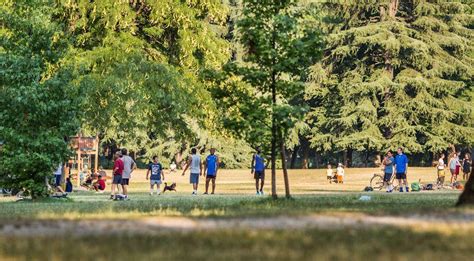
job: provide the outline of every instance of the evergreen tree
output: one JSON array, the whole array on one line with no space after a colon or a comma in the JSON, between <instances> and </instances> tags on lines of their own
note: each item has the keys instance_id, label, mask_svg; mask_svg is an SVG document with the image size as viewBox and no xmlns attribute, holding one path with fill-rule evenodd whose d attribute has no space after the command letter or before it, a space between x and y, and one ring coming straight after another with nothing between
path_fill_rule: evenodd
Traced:
<instances>
[{"instance_id":1,"label":"evergreen tree","mask_svg":"<svg viewBox=\"0 0 474 261\"><path fill-rule=\"evenodd\" d=\"M393 149L398 146L404 146L408 152L440 151L448 147L448 143L461 144L473 144L473 128L471 115L473 104L467 94L472 93L473 63L472 50L474 19L471 7L462 1L438 1L390 0L386 1L326 1L318 5L324 12L323 26L329 32L324 60L313 66L311 79L308 84L306 92L313 109L308 118L312 128L312 145L320 150L327 151L334 150L338 151L354 149L360 151Z\"/></svg>"}]
</instances>

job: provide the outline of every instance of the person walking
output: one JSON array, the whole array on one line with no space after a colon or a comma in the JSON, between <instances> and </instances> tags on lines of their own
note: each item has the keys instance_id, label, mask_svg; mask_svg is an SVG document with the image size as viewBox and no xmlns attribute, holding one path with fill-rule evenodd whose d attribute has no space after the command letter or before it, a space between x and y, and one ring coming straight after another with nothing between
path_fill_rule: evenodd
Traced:
<instances>
[{"instance_id":1,"label":"person walking","mask_svg":"<svg viewBox=\"0 0 474 261\"><path fill-rule=\"evenodd\" d=\"M345 174L344 165L342 163L338 163L338 167L336 168L337 182L338 183L343 184L344 182L344 178Z\"/></svg>"},{"instance_id":2,"label":"person walking","mask_svg":"<svg viewBox=\"0 0 474 261\"><path fill-rule=\"evenodd\" d=\"M162 165L158 160L158 156L153 156L153 161L149 164L148 169L146 175L146 180L148 180L150 176L150 195L153 195L154 189L155 184L157 188L157 193L155 194L160 195L161 193L160 186L165 178Z\"/></svg>"},{"instance_id":3,"label":"person walking","mask_svg":"<svg viewBox=\"0 0 474 261\"><path fill-rule=\"evenodd\" d=\"M254 175L255 180L256 192L257 190L256 195L264 195L263 189L264 185L265 175L265 158L261 155L261 151L260 147L256 147L256 153L254 154L252 158L251 169L251 174ZM260 182L260 187L259 184L259 180Z\"/></svg>"},{"instance_id":4,"label":"person walking","mask_svg":"<svg viewBox=\"0 0 474 261\"><path fill-rule=\"evenodd\" d=\"M189 156L185 167L183 171L182 176L184 176L187 169L190 168L190 184L192 184L193 188L192 196L193 195L197 195L199 181L199 177L202 176L202 165L201 158L197 153L197 149L192 147L191 152L191 156Z\"/></svg>"},{"instance_id":5,"label":"person walking","mask_svg":"<svg viewBox=\"0 0 474 261\"><path fill-rule=\"evenodd\" d=\"M122 156L122 160L124 165L124 168L122 177L122 181L121 183L124 196L125 199L128 199L128 191L129 181L131 177L132 172L136 169L136 164L134 160L128 155L128 152L126 148L121 149Z\"/></svg>"},{"instance_id":6,"label":"person walking","mask_svg":"<svg viewBox=\"0 0 474 261\"><path fill-rule=\"evenodd\" d=\"M408 160L407 156L403 153L403 148L399 147L397 150L397 155L395 156L394 165L396 173L396 177L398 181L399 185L399 192L403 192L403 184L404 186L405 184L406 192L409 192L409 189L407 180Z\"/></svg>"},{"instance_id":7,"label":"person walking","mask_svg":"<svg viewBox=\"0 0 474 261\"><path fill-rule=\"evenodd\" d=\"M122 160L121 159L122 155L120 151L117 151L114 155L114 159L113 176L110 199L117 199L116 190L118 191L119 189L119 185L123 184L122 183L122 176L124 168L124 165Z\"/></svg>"},{"instance_id":8,"label":"person walking","mask_svg":"<svg viewBox=\"0 0 474 261\"><path fill-rule=\"evenodd\" d=\"M384 166L384 184L386 187L386 189L387 193L391 193L393 191L393 187L391 183L390 183L394 170L394 160L395 160L391 151L389 150L386 154L386 155L382 163Z\"/></svg>"},{"instance_id":9,"label":"person walking","mask_svg":"<svg viewBox=\"0 0 474 261\"><path fill-rule=\"evenodd\" d=\"M440 157L437 164L437 173L438 179L437 181L438 187L442 187L444 185L445 177L445 169L446 165L444 161L445 157L444 153L443 152L440 156Z\"/></svg>"},{"instance_id":10,"label":"person walking","mask_svg":"<svg viewBox=\"0 0 474 261\"><path fill-rule=\"evenodd\" d=\"M208 194L209 183L212 181L212 190L211 194L214 194L216 185L215 183L218 169L219 167L219 158L215 153L216 149L211 147L210 151L210 155L207 156L204 165L205 165L204 172L205 177L206 175L205 193L203 194Z\"/></svg>"},{"instance_id":11,"label":"person walking","mask_svg":"<svg viewBox=\"0 0 474 261\"><path fill-rule=\"evenodd\" d=\"M465 154L464 158L462 162L463 172L463 180L468 180L470 171L471 171L472 161L469 153L465 153Z\"/></svg>"}]
</instances>

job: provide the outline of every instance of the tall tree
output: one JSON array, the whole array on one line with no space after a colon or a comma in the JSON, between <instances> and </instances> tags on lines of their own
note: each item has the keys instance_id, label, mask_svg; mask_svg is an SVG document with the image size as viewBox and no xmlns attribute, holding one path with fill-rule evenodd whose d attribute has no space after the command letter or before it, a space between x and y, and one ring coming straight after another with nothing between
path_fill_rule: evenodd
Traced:
<instances>
[{"instance_id":1,"label":"tall tree","mask_svg":"<svg viewBox=\"0 0 474 261\"><path fill-rule=\"evenodd\" d=\"M440 151L448 147L448 143L461 144L472 144L474 131L471 119L473 103L465 97L467 93L472 92L473 60L469 55L473 50L473 17L471 8L466 1L436 1L391 0L387 1L326 1L319 5L326 14L322 24L330 33L327 39L327 47L324 60L313 67L312 79L308 83L307 96L314 107L309 117L312 125L312 144L320 150L344 150L353 149L359 151L393 149L397 146L404 146L409 152Z\"/></svg>"},{"instance_id":2,"label":"tall tree","mask_svg":"<svg viewBox=\"0 0 474 261\"><path fill-rule=\"evenodd\" d=\"M220 87L221 97L228 97L224 101L224 107L229 108L226 114L227 126L255 146L257 142L270 143L272 179L272 197L277 198L276 185L276 163L278 150L281 154L284 174L286 196L290 198L289 183L286 167L285 146L285 139L295 124L303 116L305 107L301 102L304 88L303 81L309 64L313 64L319 55L320 40L314 27L306 26L302 10L296 5L296 1L286 0L271 1L244 0L241 18L237 21L237 36L244 51L242 55L243 61L233 61L226 68L230 76Z\"/></svg>"},{"instance_id":3,"label":"tall tree","mask_svg":"<svg viewBox=\"0 0 474 261\"><path fill-rule=\"evenodd\" d=\"M52 8L48 7L51 3L43 1L21 1L2 1L0 8L0 138L4 142L0 158L0 186L16 189L24 189L34 198L49 195L44 181L51 177L53 170L69 156L68 144L64 138L75 134L79 127L77 108L78 101L77 97L81 96L78 89L72 88L70 82L72 78L69 70L61 67L61 61L67 50L68 45L60 27L52 18Z\"/></svg>"}]
</instances>

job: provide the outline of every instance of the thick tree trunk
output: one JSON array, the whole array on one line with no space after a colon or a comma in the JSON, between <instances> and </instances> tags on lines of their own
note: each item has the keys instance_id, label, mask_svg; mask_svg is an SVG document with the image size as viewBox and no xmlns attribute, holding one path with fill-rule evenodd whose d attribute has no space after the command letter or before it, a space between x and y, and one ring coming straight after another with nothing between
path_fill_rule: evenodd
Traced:
<instances>
[{"instance_id":1,"label":"thick tree trunk","mask_svg":"<svg viewBox=\"0 0 474 261\"><path fill-rule=\"evenodd\" d=\"M284 181L285 189L285 194L286 198L290 198L291 197L290 192L289 182L287 169L286 156L286 149L282 138L280 142L280 153L282 161L282 165Z\"/></svg>"},{"instance_id":2,"label":"thick tree trunk","mask_svg":"<svg viewBox=\"0 0 474 261\"><path fill-rule=\"evenodd\" d=\"M466 205L471 204L469 205L474 205L474 167L472 167L471 170L469 178L465 185L464 191L463 192L460 196L457 203L456 202L456 206Z\"/></svg>"}]
</instances>

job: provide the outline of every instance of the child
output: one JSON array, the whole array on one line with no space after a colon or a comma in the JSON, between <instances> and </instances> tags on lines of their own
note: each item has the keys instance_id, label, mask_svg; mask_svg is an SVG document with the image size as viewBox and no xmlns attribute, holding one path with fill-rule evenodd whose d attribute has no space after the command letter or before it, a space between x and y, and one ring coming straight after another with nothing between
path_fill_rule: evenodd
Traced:
<instances>
[{"instance_id":1,"label":"child","mask_svg":"<svg viewBox=\"0 0 474 261\"><path fill-rule=\"evenodd\" d=\"M337 169L337 183L343 183L344 179L344 168L342 163L339 163Z\"/></svg>"},{"instance_id":2,"label":"child","mask_svg":"<svg viewBox=\"0 0 474 261\"><path fill-rule=\"evenodd\" d=\"M327 166L327 172L326 170L327 177L327 179L331 185L332 181L334 174L332 168L332 167L329 163Z\"/></svg>"},{"instance_id":3,"label":"child","mask_svg":"<svg viewBox=\"0 0 474 261\"><path fill-rule=\"evenodd\" d=\"M146 176L146 180L148 180L150 172L151 172L150 181L150 195L153 195L154 190L154 186L156 183L157 189L157 195L160 195L161 193L160 189L160 185L165 178L161 163L158 162L158 158L157 156L153 156L153 162L150 163L147 172Z\"/></svg>"},{"instance_id":4,"label":"child","mask_svg":"<svg viewBox=\"0 0 474 261\"><path fill-rule=\"evenodd\" d=\"M98 177L98 181L93 184L94 189L99 193L103 193L105 190L106 185L105 181L102 177L102 175L99 175Z\"/></svg>"}]
</instances>

